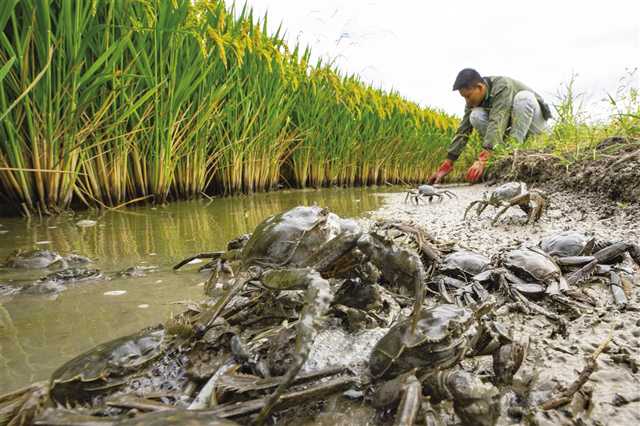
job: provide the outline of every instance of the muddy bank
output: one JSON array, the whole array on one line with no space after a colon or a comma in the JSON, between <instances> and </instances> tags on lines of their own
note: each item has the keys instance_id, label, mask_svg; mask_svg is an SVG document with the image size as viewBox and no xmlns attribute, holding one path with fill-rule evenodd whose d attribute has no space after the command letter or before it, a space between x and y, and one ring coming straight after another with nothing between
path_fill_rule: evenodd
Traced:
<instances>
[{"instance_id":1,"label":"muddy bank","mask_svg":"<svg viewBox=\"0 0 640 426\"><path fill-rule=\"evenodd\" d=\"M567 339L561 336L550 321L540 315L531 316L513 312L506 312L499 317L513 331L529 335L531 342L528 354L511 390L503 393L503 412L511 414L501 416L500 424L514 424L518 411L522 410L521 422L527 424L554 424L631 425L640 423L640 323L639 270L628 261L626 265L636 274L627 310L619 310L614 304L609 288L601 283L587 284L585 290L597 300L597 307L581 315L570 317ZM526 215L517 208L510 209L494 228L490 222L496 212L489 207L479 219L474 214L465 221L461 220L465 209L470 201L480 198L487 187L476 185L468 187L452 188L459 198L417 206L403 203L404 195L398 193L387 198L388 204L373 213L372 219L410 220L424 227L440 240L454 240L460 246L492 256L509 246L516 247L524 243L537 243L540 238L558 231L576 230L608 240L640 241L640 224L633 206L624 208L611 203L591 204L585 197L565 192L550 194L549 209L538 223L526 226ZM521 408L535 406L558 390L574 381L585 364L585 359L606 339L610 332L613 336L610 344L598 360L598 367L573 402L557 410L529 412ZM491 369L486 360L478 359L465 365L470 370L481 374Z\"/></svg>"},{"instance_id":2,"label":"muddy bank","mask_svg":"<svg viewBox=\"0 0 640 426\"><path fill-rule=\"evenodd\" d=\"M513 155L496 161L488 172L487 180L520 180L541 186L549 190L566 190L579 193L587 193L615 201L636 203L640 202L640 140L615 137L603 140L589 156L588 160L573 162L564 161L549 152L533 152L521 151Z\"/></svg>"},{"instance_id":3,"label":"muddy bank","mask_svg":"<svg viewBox=\"0 0 640 426\"><path fill-rule=\"evenodd\" d=\"M304 262L315 257L313 247L323 247L322 255L331 251L321 241L353 243L351 229L358 227L353 221L330 217L319 207L297 207L285 217L279 214L265 223L286 224L285 229L301 229L300 233L268 231L266 226L257 226L241 257L231 255L212 282L204 285L207 295L226 287L236 289L236 296L217 297L203 304L187 303L188 310L155 328L99 347L99 371L85 375L87 356L78 357L53 374L49 392L51 400L69 405L91 399L89 406L70 413L55 409L43 414L43 424L52 416L92 414L92 421L99 417L113 423L135 413L131 407L169 411L190 407L209 407L208 415L218 415L251 425L265 400L296 360L295 347L310 351L296 382L283 386L288 391L267 424L308 424L391 425L398 404L384 399L399 395L403 382L380 377L380 356L398 347L393 343L374 349L395 325L409 324L404 319L415 308L411 295L416 283L402 278L421 276L414 257L394 257L395 249L378 251L371 250L378 238L367 232L355 242L368 258L386 255L374 264L358 263L346 280L337 275L348 262L334 262L335 269L324 269L329 282L305 273L312 290L266 291L285 282L273 281L279 267L258 275L241 259L251 259L262 240L269 251L281 241L302 249L286 252L284 262L275 257L261 264L290 265L298 254ZM556 315L550 322L545 315L523 315L520 305L488 283L498 303L482 322L512 343L530 339L530 349L512 385L500 379L494 350L479 353L492 354L464 359L455 374L431 358L429 368L443 368L435 375L422 377L443 425L460 424L451 401L436 403L435 398L454 399L458 409L474 399L454 396L451 390L476 389L489 408L480 411L490 425L497 409L496 398L501 399L499 424L638 424L640 408L639 388L640 306L637 290L639 269L628 260L621 265L630 277L625 308L615 304L607 282L587 281L575 290L591 300L578 310L557 304L540 293L538 303ZM549 196L549 207L538 224L527 225L523 211L511 208L493 228L490 223L495 212L489 207L482 216L461 220L466 206L491 188L479 185L449 188L458 197L420 205L404 204L404 193L384 194L385 204L359 220L366 227L378 220L414 222L438 240L493 257L508 249L536 244L541 237L560 231L579 231L603 240L639 241L640 232L633 208L610 204L593 206L583 196L557 191ZM575 380L588 357L600 347L605 348L592 375L571 403L546 412L538 407ZM486 339L470 328L460 357ZM423 300L429 311L444 301L432 292ZM418 361L430 351L423 351L412 361L411 348L405 362ZM325 237L324 231L338 229L340 238ZM192 414L181 410L175 414L185 419ZM437 244L446 253L451 248L446 244ZM428 344L419 349L444 349ZM450 377L474 379L452 382ZM336 294L330 305L329 288ZM308 269L292 268L290 274ZM515 364L517 355L507 352ZM447 331L457 325L447 323ZM463 320L469 313L456 315ZM351 252L357 262L360 254ZM313 245L306 237L315 238Z\"/></svg>"}]
</instances>

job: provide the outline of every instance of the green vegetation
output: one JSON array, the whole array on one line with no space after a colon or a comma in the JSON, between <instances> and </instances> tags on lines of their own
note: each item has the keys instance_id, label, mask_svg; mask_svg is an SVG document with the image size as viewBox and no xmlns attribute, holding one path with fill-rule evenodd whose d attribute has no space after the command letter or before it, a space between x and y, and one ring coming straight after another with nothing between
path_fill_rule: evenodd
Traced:
<instances>
[{"instance_id":1,"label":"green vegetation","mask_svg":"<svg viewBox=\"0 0 640 426\"><path fill-rule=\"evenodd\" d=\"M607 102L610 110L605 119L596 120L585 112L585 97L583 93L577 93L575 89L575 75L561 88L556 96L554 121L551 131L547 134L529 138L522 144L507 143L498 147L494 160L520 155L547 156L567 167L581 161L595 160L605 156L618 156L621 151L627 150L630 144L640 144L640 89L637 85L637 70L633 70L620 79L619 87L614 94L609 94L603 102ZM617 136L627 139L627 143L619 143L599 150L598 146L605 138Z\"/></svg>"},{"instance_id":2,"label":"green vegetation","mask_svg":"<svg viewBox=\"0 0 640 426\"><path fill-rule=\"evenodd\" d=\"M273 189L280 181L290 186L354 185L425 180L442 159L457 120L436 110L421 108L395 94L367 86L356 77L342 74L327 63L310 64L310 50L285 45L281 32L267 33L267 18L256 20L250 10L230 11L223 1L159 0L57 0L6 0L0 12L0 197L25 211L56 212L78 202L88 206L116 206L148 198L160 203L170 198L190 198L203 192L229 194Z\"/></svg>"}]
</instances>

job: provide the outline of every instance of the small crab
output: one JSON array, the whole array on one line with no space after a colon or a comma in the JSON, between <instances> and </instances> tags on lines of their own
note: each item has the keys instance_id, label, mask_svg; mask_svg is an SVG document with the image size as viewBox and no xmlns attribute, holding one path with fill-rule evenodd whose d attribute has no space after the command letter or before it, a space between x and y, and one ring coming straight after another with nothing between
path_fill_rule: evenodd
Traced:
<instances>
[{"instance_id":1,"label":"small crab","mask_svg":"<svg viewBox=\"0 0 640 426\"><path fill-rule=\"evenodd\" d=\"M40 269L52 267L66 268L72 266L77 266L86 264L92 262L88 258L79 255L73 254L62 256L57 252L49 250L42 250L38 249L29 251L17 250L6 259L6 266L13 268L24 269Z\"/></svg>"},{"instance_id":2,"label":"small crab","mask_svg":"<svg viewBox=\"0 0 640 426\"><path fill-rule=\"evenodd\" d=\"M416 189L411 189L407 191L405 199L405 204L410 198L414 201L416 205L419 205L419 199L428 199L429 202L432 202L434 197L437 197L441 202L445 195L450 198L458 197L454 193L448 190L439 190L435 187L430 185L425 184L420 186Z\"/></svg>"},{"instance_id":3,"label":"small crab","mask_svg":"<svg viewBox=\"0 0 640 426\"><path fill-rule=\"evenodd\" d=\"M487 298L488 294L484 288L477 282L476 276L489 270L491 266L491 260L487 257L481 254L465 250L460 250L447 255L437 269L437 273L430 282L431 286L435 287L435 291L448 303L455 303L459 305L468 305L476 303L476 299L481 301ZM453 297L449 292L453 288Z\"/></svg>"},{"instance_id":4,"label":"small crab","mask_svg":"<svg viewBox=\"0 0 640 426\"><path fill-rule=\"evenodd\" d=\"M557 295L568 289L568 284L563 275L559 267L553 260L553 259L540 250L529 248L523 248L507 252L502 258L502 264L508 271L505 276L510 285L511 289L533 296L542 294Z\"/></svg>"},{"instance_id":5,"label":"small crab","mask_svg":"<svg viewBox=\"0 0 640 426\"><path fill-rule=\"evenodd\" d=\"M373 378L398 378L382 385L374 405L387 406L398 400L400 394L404 393L398 415L404 417L396 418L396 424L411 424L419 408L419 402L423 388L434 400L453 399L454 409L464 424L494 425L499 413L499 391L494 385L482 383L479 378L456 367L462 358L468 355L492 355L494 359L494 371L500 382L509 383L524 359L528 344L526 339L513 339L499 326L495 326L485 315L493 306L492 302L481 305L476 311L448 304L444 304L422 309L415 327L410 320L399 321L375 346L371 355L369 367Z\"/></svg>"},{"instance_id":6,"label":"small crab","mask_svg":"<svg viewBox=\"0 0 640 426\"><path fill-rule=\"evenodd\" d=\"M52 375L50 385L50 395L51 399L61 404L74 404L78 402L88 402L96 395L113 388L123 385L128 375L138 373L139 369L162 354L166 346L165 331L162 327L143 330L135 334L119 338L97 346L67 362L55 371Z\"/></svg>"},{"instance_id":7,"label":"small crab","mask_svg":"<svg viewBox=\"0 0 640 426\"><path fill-rule=\"evenodd\" d=\"M607 264L618 263L624 259L624 254L628 253L635 263L640 267L640 245L635 243L607 241L600 241L579 232L571 231L567 231L554 234L544 238L540 241L539 245L542 250L556 259L559 264L564 267L580 266L596 260L598 264Z\"/></svg>"},{"instance_id":8,"label":"small crab","mask_svg":"<svg viewBox=\"0 0 640 426\"><path fill-rule=\"evenodd\" d=\"M463 218L466 219L467 214L473 207L477 205L477 216L480 216L486 207L490 205L500 209L492 221L492 225L495 225L500 216L506 212L511 206L519 206L528 216L528 223L530 224L539 220L545 207L546 203L543 193L537 190L527 190L526 184L521 182L510 182L502 185L497 188L487 196L486 192L482 200L476 200L470 203L466 209Z\"/></svg>"},{"instance_id":9,"label":"small crab","mask_svg":"<svg viewBox=\"0 0 640 426\"><path fill-rule=\"evenodd\" d=\"M584 281L594 274L604 276L608 279L615 303L619 305L627 305L627 298L620 285L621 279L620 275L624 274L623 269L615 265L623 261L625 253L628 253L635 263L640 267L640 246L634 243L603 241L597 240L593 237L589 237L579 232L569 231L551 235L541 240L539 245L542 250L554 258L563 271L567 273L567 281L571 285Z\"/></svg>"}]
</instances>

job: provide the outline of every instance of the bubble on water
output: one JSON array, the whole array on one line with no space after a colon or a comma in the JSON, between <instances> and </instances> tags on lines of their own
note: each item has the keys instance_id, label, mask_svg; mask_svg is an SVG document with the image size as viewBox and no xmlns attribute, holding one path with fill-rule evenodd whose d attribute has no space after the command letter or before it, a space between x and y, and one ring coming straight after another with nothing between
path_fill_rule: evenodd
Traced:
<instances>
[{"instance_id":1,"label":"bubble on water","mask_svg":"<svg viewBox=\"0 0 640 426\"><path fill-rule=\"evenodd\" d=\"M384 336L388 329L382 328L373 329L365 330L355 334L350 334L340 329L329 329L321 331L317 336L312 347L311 352L307 361L303 367L303 372L308 372L334 366L362 366L368 362L371 352L375 344Z\"/></svg>"},{"instance_id":2,"label":"bubble on water","mask_svg":"<svg viewBox=\"0 0 640 426\"><path fill-rule=\"evenodd\" d=\"M141 304L136 307L143 309L149 308L150 305L148 304Z\"/></svg>"}]
</instances>

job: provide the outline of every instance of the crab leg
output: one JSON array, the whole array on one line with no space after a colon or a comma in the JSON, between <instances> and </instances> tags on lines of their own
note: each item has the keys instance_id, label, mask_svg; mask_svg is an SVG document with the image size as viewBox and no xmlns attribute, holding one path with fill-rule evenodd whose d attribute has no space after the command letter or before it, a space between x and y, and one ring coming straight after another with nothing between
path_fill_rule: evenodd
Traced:
<instances>
[{"instance_id":1,"label":"crab leg","mask_svg":"<svg viewBox=\"0 0 640 426\"><path fill-rule=\"evenodd\" d=\"M188 257L177 264L173 268L173 270L177 270L186 264L194 260L199 259L218 259L225 253L221 251L215 252L209 252L199 253L195 255Z\"/></svg>"},{"instance_id":2,"label":"crab leg","mask_svg":"<svg viewBox=\"0 0 640 426\"><path fill-rule=\"evenodd\" d=\"M594 256L598 261L600 263L609 263L613 261L618 257L622 255L626 252L628 252L638 266L640 266L640 246L633 244L626 243L622 242L616 242L596 252Z\"/></svg>"},{"instance_id":3,"label":"crab leg","mask_svg":"<svg viewBox=\"0 0 640 426\"><path fill-rule=\"evenodd\" d=\"M570 287L589 278L593 273L595 271L599 261L595 258L593 260L581 268L574 272L568 275L566 280Z\"/></svg>"},{"instance_id":4,"label":"crab leg","mask_svg":"<svg viewBox=\"0 0 640 426\"><path fill-rule=\"evenodd\" d=\"M627 305L628 301L623 288L623 284L621 280L620 276L617 272L611 271L610 274L610 287L613 298L615 303L621 307L625 307Z\"/></svg>"},{"instance_id":5,"label":"crab leg","mask_svg":"<svg viewBox=\"0 0 640 426\"><path fill-rule=\"evenodd\" d=\"M520 204L524 202L528 203L530 199L530 193L526 193L521 195L520 195L513 198L500 209L492 221L492 225L496 225L495 224L502 214L503 214L512 206Z\"/></svg>"},{"instance_id":6,"label":"crab leg","mask_svg":"<svg viewBox=\"0 0 640 426\"><path fill-rule=\"evenodd\" d=\"M404 203L408 203L406 202L408 201L410 196L414 196L414 198L416 194L415 190L407 190L405 198Z\"/></svg>"},{"instance_id":7,"label":"crab leg","mask_svg":"<svg viewBox=\"0 0 640 426\"><path fill-rule=\"evenodd\" d=\"M412 374L406 378L402 391L402 398L397 411L396 417L394 422L394 426L409 426L414 425L420 406L420 402L422 390L422 386L415 376Z\"/></svg>"},{"instance_id":8,"label":"crab leg","mask_svg":"<svg viewBox=\"0 0 640 426\"><path fill-rule=\"evenodd\" d=\"M290 270L285 270L287 280L291 280L289 288L295 288L306 287L306 296L305 305L297 323L296 346L296 351L292 365L284 376L282 381L263 406L256 420L257 425L263 424L284 392L294 380L308 358L313 343L317 334L316 324L327 311L333 298L329 282L320 276L319 272L306 268ZM263 280L277 282L277 275L284 270L272 270L264 274L268 277L263 276ZM300 280L296 283L291 279L297 273Z\"/></svg>"},{"instance_id":9,"label":"crab leg","mask_svg":"<svg viewBox=\"0 0 640 426\"><path fill-rule=\"evenodd\" d=\"M528 225L538 221L540 218L546 205L545 199L537 192L530 192L530 202L533 201L535 205L529 214Z\"/></svg>"},{"instance_id":10,"label":"crab leg","mask_svg":"<svg viewBox=\"0 0 640 426\"><path fill-rule=\"evenodd\" d=\"M476 205L484 205L485 208L488 204L486 201L482 200L475 200L470 203L466 209L464 214L463 216L463 220L466 220L467 215L470 210ZM479 215L481 213L478 213L478 217ZM480 208L480 206L477 207Z\"/></svg>"}]
</instances>

